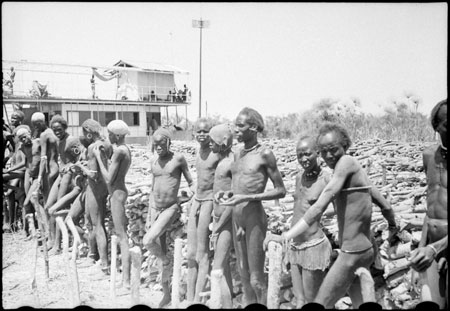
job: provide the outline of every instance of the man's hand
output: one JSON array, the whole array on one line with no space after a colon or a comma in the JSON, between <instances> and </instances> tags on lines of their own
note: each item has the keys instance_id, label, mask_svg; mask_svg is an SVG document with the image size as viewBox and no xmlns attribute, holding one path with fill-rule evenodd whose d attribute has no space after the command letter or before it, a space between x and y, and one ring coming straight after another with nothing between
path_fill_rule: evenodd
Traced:
<instances>
[{"instance_id":1,"label":"man's hand","mask_svg":"<svg viewBox=\"0 0 450 311\"><path fill-rule=\"evenodd\" d=\"M432 263L436 256L436 253L433 248L429 246L424 246L426 247L420 247L415 250L412 252L410 257L411 267L415 270L419 272L424 272Z\"/></svg>"},{"instance_id":2,"label":"man's hand","mask_svg":"<svg viewBox=\"0 0 450 311\"><path fill-rule=\"evenodd\" d=\"M95 157L99 157L100 155L100 151L99 146L95 146L92 150L93 153Z\"/></svg>"},{"instance_id":3,"label":"man's hand","mask_svg":"<svg viewBox=\"0 0 450 311\"><path fill-rule=\"evenodd\" d=\"M222 201L219 201L222 205L227 206L234 206L240 203L249 201L248 196L239 194L232 194L231 192L231 197L227 198L226 197L227 194L225 192L224 198L223 196Z\"/></svg>"},{"instance_id":4,"label":"man's hand","mask_svg":"<svg viewBox=\"0 0 450 311\"><path fill-rule=\"evenodd\" d=\"M387 240L389 244L390 247L397 237L397 233L398 234L400 230L398 226L388 226L389 234L387 238Z\"/></svg>"}]
</instances>

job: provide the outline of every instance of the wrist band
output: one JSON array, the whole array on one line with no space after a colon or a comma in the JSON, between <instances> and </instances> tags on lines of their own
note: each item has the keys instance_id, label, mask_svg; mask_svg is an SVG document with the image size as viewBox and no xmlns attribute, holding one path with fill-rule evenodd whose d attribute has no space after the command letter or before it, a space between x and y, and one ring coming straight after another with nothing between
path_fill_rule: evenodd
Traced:
<instances>
[{"instance_id":1,"label":"wrist band","mask_svg":"<svg viewBox=\"0 0 450 311\"><path fill-rule=\"evenodd\" d=\"M41 160L47 160L47 156L45 155L43 156L41 156Z\"/></svg>"},{"instance_id":2,"label":"wrist band","mask_svg":"<svg viewBox=\"0 0 450 311\"><path fill-rule=\"evenodd\" d=\"M430 245L426 245L429 246L434 252L436 256L438 252L437 251L435 247L431 244L428 244Z\"/></svg>"}]
</instances>

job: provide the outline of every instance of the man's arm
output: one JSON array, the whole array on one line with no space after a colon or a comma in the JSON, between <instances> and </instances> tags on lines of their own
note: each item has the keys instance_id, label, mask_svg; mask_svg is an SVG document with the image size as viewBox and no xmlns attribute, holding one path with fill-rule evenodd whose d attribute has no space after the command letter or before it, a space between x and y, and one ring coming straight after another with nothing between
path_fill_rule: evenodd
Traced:
<instances>
[{"instance_id":1,"label":"man's arm","mask_svg":"<svg viewBox=\"0 0 450 311\"><path fill-rule=\"evenodd\" d=\"M40 151L41 157L40 166L37 181L40 186L42 178L46 170L47 160L47 143L49 139L49 138L47 134L43 132L40 136L40 145L41 153Z\"/></svg>"},{"instance_id":2,"label":"man's arm","mask_svg":"<svg viewBox=\"0 0 450 311\"><path fill-rule=\"evenodd\" d=\"M179 159L180 163L180 167L183 175L186 180L188 183L189 188L192 193L195 193L194 183L192 177L190 173L186 159L181 155Z\"/></svg>"},{"instance_id":3,"label":"man's arm","mask_svg":"<svg viewBox=\"0 0 450 311\"><path fill-rule=\"evenodd\" d=\"M122 159L124 156L123 150L117 148L115 152L113 153L109 170L106 168L102 160L102 156L101 153L104 152L102 148L98 149L97 148L93 150L95 156L101 173L104 179L108 185L115 181L117 175L120 168L120 164Z\"/></svg>"},{"instance_id":4,"label":"man's arm","mask_svg":"<svg viewBox=\"0 0 450 311\"><path fill-rule=\"evenodd\" d=\"M14 171L19 169L23 167L25 167L26 163L26 160L25 159L23 160L18 164L16 165L15 166L3 171L4 174L6 174Z\"/></svg>"}]
</instances>

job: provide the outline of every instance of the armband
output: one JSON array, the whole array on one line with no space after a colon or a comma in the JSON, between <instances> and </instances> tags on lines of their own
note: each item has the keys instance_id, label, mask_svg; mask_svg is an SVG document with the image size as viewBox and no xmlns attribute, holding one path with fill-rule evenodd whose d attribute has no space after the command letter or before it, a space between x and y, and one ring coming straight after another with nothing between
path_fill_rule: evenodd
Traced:
<instances>
[{"instance_id":1,"label":"armband","mask_svg":"<svg viewBox=\"0 0 450 311\"><path fill-rule=\"evenodd\" d=\"M428 246L434 251L435 255L436 256L438 252L437 251L435 247L431 244L428 244L430 245L426 245Z\"/></svg>"},{"instance_id":2,"label":"armband","mask_svg":"<svg viewBox=\"0 0 450 311\"><path fill-rule=\"evenodd\" d=\"M40 159L43 160L47 160L47 156L45 154L43 157L42 155Z\"/></svg>"}]
</instances>

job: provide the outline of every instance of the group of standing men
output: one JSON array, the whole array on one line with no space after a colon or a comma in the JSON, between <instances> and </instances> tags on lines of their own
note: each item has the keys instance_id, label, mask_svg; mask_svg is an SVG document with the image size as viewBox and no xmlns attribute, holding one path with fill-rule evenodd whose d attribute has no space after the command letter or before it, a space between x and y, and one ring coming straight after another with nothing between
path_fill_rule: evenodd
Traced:
<instances>
[{"instance_id":1,"label":"group of standing men","mask_svg":"<svg viewBox=\"0 0 450 311\"><path fill-rule=\"evenodd\" d=\"M212 125L208 119L199 119L195 126L195 134L199 147L196 159L197 183L192 179L185 156L171 151L171 131L161 127L153 133L153 147L157 155L151 162L152 188L149 200L150 204L143 243L146 249L159 259L163 294L159 308L170 303L170 260L167 256L166 231L181 213L179 193L182 174L188 183L192 201L188 210L187 235L187 303L199 303L210 273L211 287L220 292L220 299L211 296L210 308L232 308L233 288L229 261L231 250L234 249L244 296L244 305L255 303L266 304L267 282L264 272L265 251L270 241L281 242L285 248L286 259L290 264L297 309L310 302L317 302L331 309L343 295L349 294L355 309L363 303L360 284L355 272L360 267L369 269L374 262L377 250L370 228L373 203L379 206L388 224L389 233L388 242L399 232L394 213L389 203L372 183L358 161L347 153L351 140L345 128L338 124L324 124L316 136L302 135L297 144L296 154L303 171L297 174L294 198L294 212L290 230L279 235L267 232L267 216L261 201L283 198L287 193L272 150L258 142L258 134L265 128L262 116L253 108L243 108L237 116L233 130L230 124ZM27 126L13 124L18 148L23 154L9 170L4 171L3 178L13 181L23 177L26 198L22 205L29 214L32 208L41 209L49 229L49 246L58 249L58 235L53 220L65 206L67 216L77 220L85 209L86 221L90 224L89 245L92 258L100 259L103 271L108 272L107 243L104 219L108 193L116 233L119 237L123 269L123 283L126 288L130 285L130 267L124 203L128 197L124 179L131 162L131 154L123 139L129 131L125 123L117 119L108 124L109 141L100 135L101 125L90 119L82 123L83 135L79 139L71 137L66 131L68 125L62 117L56 115L50 122L51 130L46 128L42 113L35 113L31 120L38 134L33 139ZM446 305L447 271L447 104L445 100L436 105L431 114L431 122L442 143L425 150L423 160L428 183L427 201L428 209L419 246L409 257L412 268L421 273L423 285L431 288L432 300L442 306ZM334 206L338 222L339 255L331 265L331 245L320 226L320 218L330 203ZM30 194L37 189L42 189L44 205L32 199ZM319 154L333 173L329 173L318 164ZM233 136L244 145L233 152ZM269 178L274 187L266 187Z\"/></svg>"}]
</instances>

